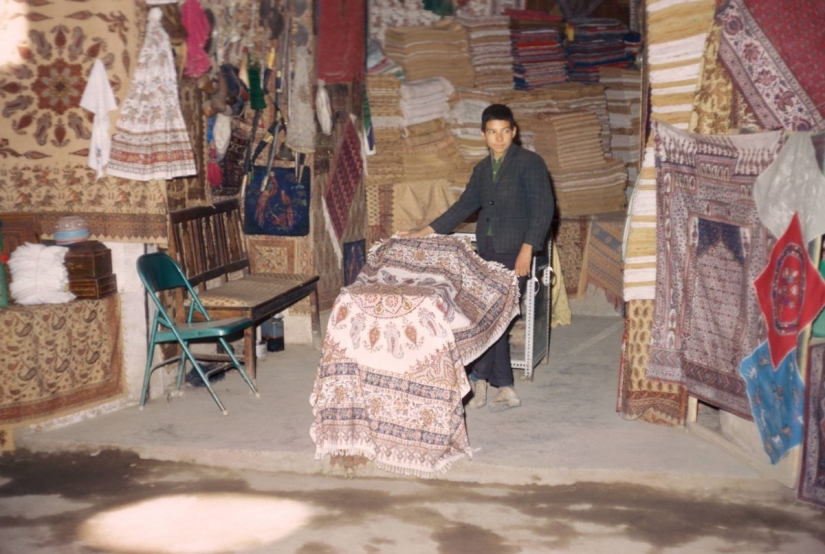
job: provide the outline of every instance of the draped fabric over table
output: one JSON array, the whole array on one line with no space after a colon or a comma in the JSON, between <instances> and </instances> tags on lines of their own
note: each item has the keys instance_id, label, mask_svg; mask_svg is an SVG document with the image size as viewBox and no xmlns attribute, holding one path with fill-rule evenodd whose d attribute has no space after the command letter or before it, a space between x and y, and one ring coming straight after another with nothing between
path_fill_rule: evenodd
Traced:
<instances>
[{"instance_id":1,"label":"draped fabric over table","mask_svg":"<svg viewBox=\"0 0 825 554\"><path fill-rule=\"evenodd\" d=\"M12 448L10 428L49 417L58 417L116 397L123 393L122 371L123 359L120 319L119 297L115 295L102 300L80 300L62 304L30 306L13 306L0 310L0 332L4 338L0 342L0 450Z\"/></svg>"},{"instance_id":2,"label":"draped fabric over table","mask_svg":"<svg viewBox=\"0 0 825 554\"><path fill-rule=\"evenodd\" d=\"M386 471L428 477L447 470L451 462L465 455L471 456L463 415L462 399L470 389L465 367L498 339L518 312L519 295L515 274L496 263L483 261L465 242L453 237L433 235L422 239L390 239L371 250L364 268L354 284L342 289L332 309L311 399L314 417L310 433L316 444L316 460L326 455L364 456Z\"/></svg>"},{"instance_id":3,"label":"draped fabric over table","mask_svg":"<svg viewBox=\"0 0 825 554\"><path fill-rule=\"evenodd\" d=\"M781 145L781 132L731 136L711 136L688 133L654 120L652 129L655 146L658 226L658 252L656 298L648 377L686 384L689 393L711 404L746 418L751 417L743 381L738 372L740 361L765 340L765 327L751 283L767 265L769 232L760 222L752 195L753 185L758 175L773 161Z\"/></svg>"}]
</instances>

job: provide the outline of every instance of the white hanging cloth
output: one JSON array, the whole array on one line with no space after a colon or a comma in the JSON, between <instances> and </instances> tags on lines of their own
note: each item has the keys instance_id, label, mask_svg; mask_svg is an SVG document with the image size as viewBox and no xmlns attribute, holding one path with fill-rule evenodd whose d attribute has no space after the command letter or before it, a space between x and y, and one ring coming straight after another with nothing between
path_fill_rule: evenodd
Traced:
<instances>
[{"instance_id":1,"label":"white hanging cloth","mask_svg":"<svg viewBox=\"0 0 825 554\"><path fill-rule=\"evenodd\" d=\"M792 132L782 149L772 163L755 181L753 193L759 216L763 224L777 237L782 236L789 224L795 212L798 212L804 240L808 242L825 233L825 177L817 162L815 150L811 138L811 132Z\"/></svg>"},{"instance_id":2,"label":"white hanging cloth","mask_svg":"<svg viewBox=\"0 0 825 554\"><path fill-rule=\"evenodd\" d=\"M94 114L94 121L92 127L92 134L89 147L88 166L96 170L96 181L104 174L104 169L109 161L111 146L111 138L109 132L111 121L109 112L118 108L103 62L98 59L93 64L86 87L80 102L80 106Z\"/></svg>"}]
</instances>

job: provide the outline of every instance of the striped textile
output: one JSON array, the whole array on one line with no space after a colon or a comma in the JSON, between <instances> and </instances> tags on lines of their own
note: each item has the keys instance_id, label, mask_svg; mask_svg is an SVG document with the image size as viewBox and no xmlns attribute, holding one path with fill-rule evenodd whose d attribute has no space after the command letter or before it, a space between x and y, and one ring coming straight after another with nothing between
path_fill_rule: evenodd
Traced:
<instances>
[{"instance_id":1,"label":"striped textile","mask_svg":"<svg viewBox=\"0 0 825 554\"><path fill-rule=\"evenodd\" d=\"M713 23L715 8L715 0L650 0L646 5L647 21L648 60L650 71L650 100L652 117L680 129L688 129L695 94L698 89L701 63L705 41ZM656 274L656 222L655 173L652 145L649 141L644 156L638 184L635 188L628 212L629 223L625 240L624 299L629 300L654 299Z\"/></svg>"}]
</instances>

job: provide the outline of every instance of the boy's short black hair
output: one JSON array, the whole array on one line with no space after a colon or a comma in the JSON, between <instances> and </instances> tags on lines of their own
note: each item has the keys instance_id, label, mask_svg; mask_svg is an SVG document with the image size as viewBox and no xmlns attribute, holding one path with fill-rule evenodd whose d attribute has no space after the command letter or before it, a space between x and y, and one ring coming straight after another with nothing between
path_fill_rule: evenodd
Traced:
<instances>
[{"instance_id":1,"label":"boy's short black hair","mask_svg":"<svg viewBox=\"0 0 825 554\"><path fill-rule=\"evenodd\" d=\"M486 126L487 122L493 120L508 121L514 130L516 127L515 119L510 108L503 104L491 104L482 112L481 131L486 132Z\"/></svg>"}]
</instances>

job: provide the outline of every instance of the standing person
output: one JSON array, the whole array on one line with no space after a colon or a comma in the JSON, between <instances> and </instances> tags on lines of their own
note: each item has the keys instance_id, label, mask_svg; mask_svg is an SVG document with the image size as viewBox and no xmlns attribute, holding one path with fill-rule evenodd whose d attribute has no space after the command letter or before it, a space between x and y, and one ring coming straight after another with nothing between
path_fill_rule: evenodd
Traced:
<instances>
[{"instance_id":1,"label":"standing person","mask_svg":"<svg viewBox=\"0 0 825 554\"><path fill-rule=\"evenodd\" d=\"M433 233L444 234L451 232L471 215L480 210L476 231L478 253L483 259L502 263L519 277L519 285L522 292L531 269L533 253L544 249L547 235L554 213L554 200L548 170L544 161L539 155L514 144L517 129L511 109L503 104L492 104L482 112L481 131L491 154L477 164L464 191L455 204L423 229L397 233L403 237L422 237ZM500 390L490 402L489 409L494 412L520 406L521 402L514 388L514 379L510 359L509 337L507 332L471 365L470 378L473 394L468 406L474 408L487 406L487 383Z\"/></svg>"}]
</instances>

